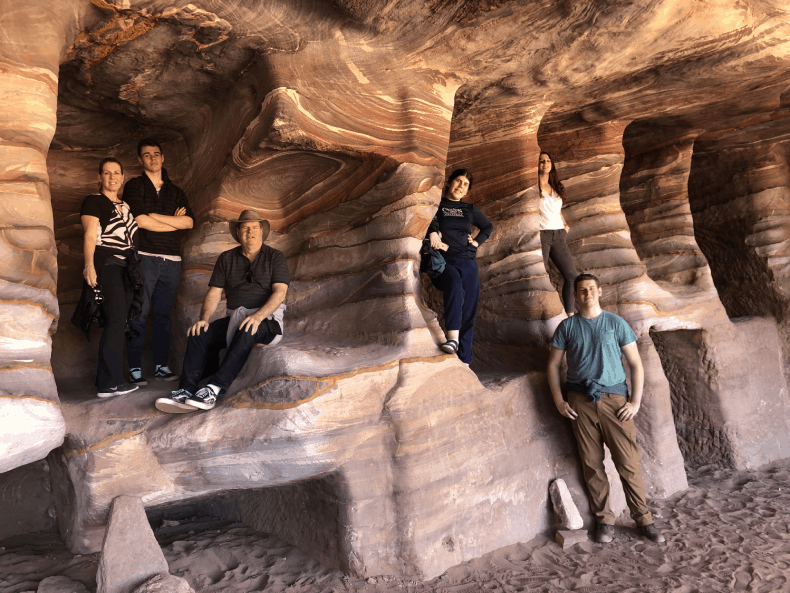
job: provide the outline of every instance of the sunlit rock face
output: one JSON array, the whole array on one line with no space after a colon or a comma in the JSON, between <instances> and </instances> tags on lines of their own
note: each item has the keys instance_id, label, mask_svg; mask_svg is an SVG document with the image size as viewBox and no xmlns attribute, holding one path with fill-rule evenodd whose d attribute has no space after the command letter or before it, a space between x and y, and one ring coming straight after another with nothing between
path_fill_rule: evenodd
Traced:
<instances>
[{"instance_id":1,"label":"sunlit rock face","mask_svg":"<svg viewBox=\"0 0 790 593\"><path fill-rule=\"evenodd\" d=\"M81 201L96 188L98 162L107 155L121 159L128 178L141 173L134 149L140 137L160 138L171 178L186 191L198 219L184 239L182 285L176 305L171 365L179 369L185 329L197 316L217 254L234 246L227 223L251 207L272 222L269 244L285 252L291 273L284 341L276 347L258 347L220 405L212 412L172 418L155 411L145 391L113 400L65 402L66 441L49 456L61 532L74 551L98 551L112 498L121 494L140 496L149 508L220 494L236 516L277 532L326 562L358 575L397 574L426 578L493 548L525 540L550 527L548 483L559 476L584 500L570 428L552 407L544 372L549 337L563 316L555 269L545 270L540 251L536 183L538 150L551 152L567 190L568 241L578 267L602 278L605 308L625 317L637 333L646 376L645 401L637 419L648 496L663 497L686 487L684 463L745 467L787 456L787 215L787 76L790 69L786 7L781 3L639 1L613 7L596 3L307 1L71 1L40 8L2 8L3 116L0 223L3 246L0 342L2 412L1 471L41 457L59 444L64 430L52 371L62 387L91 383L96 350L67 321L80 293L82 265ZM495 232L479 252L481 298L472 371L438 350L441 298L417 272L419 245L440 197L445 173L464 166L476 173L470 199L494 221Z\"/></svg>"}]
</instances>

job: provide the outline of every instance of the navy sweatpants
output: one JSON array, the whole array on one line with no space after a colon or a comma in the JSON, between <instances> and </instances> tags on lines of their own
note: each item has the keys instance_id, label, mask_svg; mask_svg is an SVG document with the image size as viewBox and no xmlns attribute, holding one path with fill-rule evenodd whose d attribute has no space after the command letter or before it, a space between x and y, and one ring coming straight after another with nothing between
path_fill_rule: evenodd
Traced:
<instances>
[{"instance_id":1,"label":"navy sweatpants","mask_svg":"<svg viewBox=\"0 0 790 593\"><path fill-rule=\"evenodd\" d=\"M445 326L447 331L459 330L459 343L458 356L461 361L469 364L472 359L473 330L477 312L479 297L478 267L476 259L456 258L445 256L446 264L444 272L436 278L431 279L433 285L443 293Z\"/></svg>"}]
</instances>

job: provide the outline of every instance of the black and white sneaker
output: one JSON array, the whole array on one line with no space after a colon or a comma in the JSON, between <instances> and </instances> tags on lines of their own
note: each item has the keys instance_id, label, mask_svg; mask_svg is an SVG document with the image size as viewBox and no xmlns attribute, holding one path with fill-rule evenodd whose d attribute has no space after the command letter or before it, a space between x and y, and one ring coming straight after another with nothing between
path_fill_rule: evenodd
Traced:
<instances>
[{"instance_id":1,"label":"black and white sneaker","mask_svg":"<svg viewBox=\"0 0 790 593\"><path fill-rule=\"evenodd\" d=\"M157 366L155 373L155 379L159 381L174 381L179 379L179 375L171 372L168 366Z\"/></svg>"},{"instance_id":2,"label":"black and white sneaker","mask_svg":"<svg viewBox=\"0 0 790 593\"><path fill-rule=\"evenodd\" d=\"M122 383L114 387L99 389L97 396L101 398L106 398L129 393L138 389L140 386L127 383Z\"/></svg>"},{"instance_id":3,"label":"black and white sneaker","mask_svg":"<svg viewBox=\"0 0 790 593\"><path fill-rule=\"evenodd\" d=\"M195 395L187 399L185 403L203 410L210 410L216 405L216 396L214 392L210 387L206 386L198 390Z\"/></svg>"},{"instance_id":4,"label":"black and white sneaker","mask_svg":"<svg viewBox=\"0 0 790 593\"><path fill-rule=\"evenodd\" d=\"M141 373L141 369L137 368L138 369L130 369L129 379L129 383L140 386L140 387L148 385L148 381L144 378L143 378Z\"/></svg>"},{"instance_id":5,"label":"black and white sneaker","mask_svg":"<svg viewBox=\"0 0 790 593\"><path fill-rule=\"evenodd\" d=\"M194 407L185 403L187 399L193 397L192 393L185 389L179 389L172 392L171 396L157 399L154 406L159 410L168 413L177 413L175 414L194 412L197 408Z\"/></svg>"}]
</instances>

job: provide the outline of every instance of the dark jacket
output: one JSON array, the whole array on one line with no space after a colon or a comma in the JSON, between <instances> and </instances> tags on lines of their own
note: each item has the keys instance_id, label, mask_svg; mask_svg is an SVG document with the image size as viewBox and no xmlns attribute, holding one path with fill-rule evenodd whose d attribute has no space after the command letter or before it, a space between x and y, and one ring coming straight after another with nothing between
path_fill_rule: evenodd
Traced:
<instances>
[{"instance_id":1,"label":"dark jacket","mask_svg":"<svg viewBox=\"0 0 790 593\"><path fill-rule=\"evenodd\" d=\"M125 289L134 291L133 299L127 314L127 319L125 331L125 335L129 339L136 337L140 333L131 322L142 312L143 296L143 291L145 279L141 267L139 258L136 253L133 256L128 258L128 263L124 280Z\"/></svg>"},{"instance_id":2,"label":"dark jacket","mask_svg":"<svg viewBox=\"0 0 790 593\"><path fill-rule=\"evenodd\" d=\"M85 334L88 341L90 341L90 331L94 324L105 328L106 322L101 304L104 299L100 284L92 289L85 280L83 284L81 295L71 319L72 323ZM142 307L144 277L142 273L137 255L133 254L127 258L127 264L124 276L124 286L126 290L134 290L134 296L128 313L125 332L127 337L134 337L137 332L133 329L131 321L140 314Z\"/></svg>"},{"instance_id":3,"label":"dark jacket","mask_svg":"<svg viewBox=\"0 0 790 593\"><path fill-rule=\"evenodd\" d=\"M472 204L442 198L436 213L429 226L427 237L433 232L439 232L444 243L448 244L447 256L468 259L472 259L476 257L477 248L467 241L473 225L480 230L475 239L479 245L486 241L493 230L493 225L487 217Z\"/></svg>"},{"instance_id":4,"label":"dark jacket","mask_svg":"<svg viewBox=\"0 0 790 593\"><path fill-rule=\"evenodd\" d=\"M90 342L90 331L94 323L101 327L106 326L106 319L103 317L101 304L104 298L99 285L95 288L91 288L86 281L83 281L82 292L76 308L71 318L71 322L86 335L86 337Z\"/></svg>"},{"instance_id":5,"label":"dark jacket","mask_svg":"<svg viewBox=\"0 0 790 593\"><path fill-rule=\"evenodd\" d=\"M128 181L124 187L123 200L128 203L133 216L147 215L153 213L169 216L173 216L178 208L184 207L187 215L194 221L194 214L183 191L170 180L167 172L163 167L162 172L163 185L158 195L152 182L145 173ZM183 231L160 232L152 231L140 228L138 232L139 238L138 251L152 254L171 255L180 255L181 238Z\"/></svg>"}]
</instances>

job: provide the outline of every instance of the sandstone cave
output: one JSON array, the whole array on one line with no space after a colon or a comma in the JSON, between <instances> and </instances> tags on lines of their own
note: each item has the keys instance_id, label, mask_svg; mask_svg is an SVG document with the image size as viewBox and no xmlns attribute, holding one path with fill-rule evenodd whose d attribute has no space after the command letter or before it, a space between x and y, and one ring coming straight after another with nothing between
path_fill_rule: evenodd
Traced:
<instances>
[{"instance_id":1,"label":"sandstone cave","mask_svg":"<svg viewBox=\"0 0 790 593\"><path fill-rule=\"evenodd\" d=\"M602 278L605 308L625 318L636 333L645 372L645 400L637 421L647 496L662 501L689 489L689 473L703 467L749 472L790 456L788 382L790 354L790 24L787 4L778 0L678 4L667 0L606 1L414 0L54 0L40 3L0 2L0 473L0 501L15 519L0 527L0 540L46 528L61 538L72 555L100 552L112 501L120 495L141 497L151 517L177 507L205 508L276 534L317 561L359 579L383 574L428 581L460 563L552 530L548 483L565 479L589 524L590 516L571 429L553 408L545 374L548 341L563 315L557 271L542 264L536 204L524 197L536 181L539 150L551 152L567 190L568 243L578 267ZM145 135L161 139L169 173L187 193L198 220L183 242L181 287L175 306L170 365L178 371L188 326L197 318L217 254L234 246L227 223L252 208L272 222L268 243L286 254L292 281L287 300L287 337L275 348L257 347L216 411L170 418L153 409L155 389L104 401L90 394L97 349L69 323L82 286L81 200L94 190L98 161L112 155L124 164L127 180L141 172L135 145ZM442 300L419 271L419 250L447 173L462 166L476 173L471 199L495 224L495 232L479 251L481 294L471 369L437 349ZM616 483L614 504L626 508Z\"/></svg>"}]
</instances>

